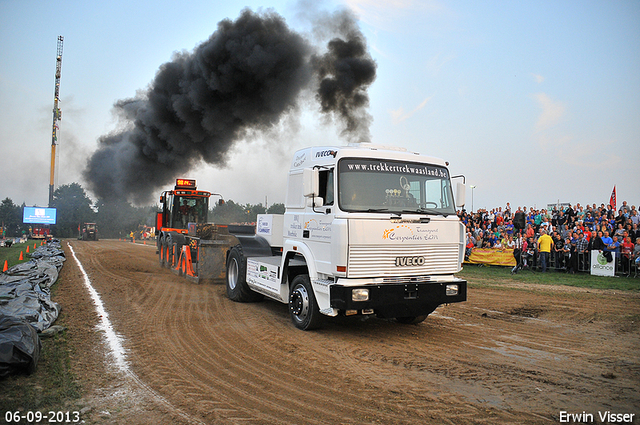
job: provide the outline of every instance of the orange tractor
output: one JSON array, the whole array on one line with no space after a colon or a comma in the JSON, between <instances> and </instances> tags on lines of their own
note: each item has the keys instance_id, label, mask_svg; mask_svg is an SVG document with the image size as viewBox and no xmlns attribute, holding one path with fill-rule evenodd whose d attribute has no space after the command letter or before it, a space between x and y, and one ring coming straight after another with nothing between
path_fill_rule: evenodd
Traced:
<instances>
[{"instance_id":1,"label":"orange tractor","mask_svg":"<svg viewBox=\"0 0 640 425\"><path fill-rule=\"evenodd\" d=\"M209 198L213 195L221 195L197 189L195 179L177 179L174 190L161 192L160 201L163 209L157 213L156 224L157 250L160 265L171 269L175 272L197 282L203 280L215 280L224 279L224 274L227 250L232 246L238 243L237 239L229 233L228 226L207 223L209 207ZM220 203L224 202L221 198Z\"/></svg>"}]
</instances>

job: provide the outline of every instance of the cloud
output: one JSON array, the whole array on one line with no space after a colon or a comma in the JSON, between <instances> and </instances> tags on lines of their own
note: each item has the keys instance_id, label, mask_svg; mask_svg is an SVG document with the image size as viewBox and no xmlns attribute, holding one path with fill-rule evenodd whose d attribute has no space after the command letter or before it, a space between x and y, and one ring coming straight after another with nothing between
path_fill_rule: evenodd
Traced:
<instances>
[{"instance_id":1,"label":"cloud","mask_svg":"<svg viewBox=\"0 0 640 425\"><path fill-rule=\"evenodd\" d=\"M403 16L407 14L425 11L431 13L444 9L440 1L431 0L345 0L346 6L358 15L359 19L376 28L384 28L397 22Z\"/></svg>"},{"instance_id":2,"label":"cloud","mask_svg":"<svg viewBox=\"0 0 640 425\"><path fill-rule=\"evenodd\" d=\"M445 57L443 57L439 54L433 57L427 62L426 66L427 70L431 73L432 76L436 77L444 66L458 57L454 54L450 54Z\"/></svg>"},{"instance_id":3,"label":"cloud","mask_svg":"<svg viewBox=\"0 0 640 425\"><path fill-rule=\"evenodd\" d=\"M536 74L532 74L534 81L540 84L540 83L544 82L545 78L541 75Z\"/></svg>"},{"instance_id":4,"label":"cloud","mask_svg":"<svg viewBox=\"0 0 640 425\"><path fill-rule=\"evenodd\" d=\"M546 130L558 123L565 113L566 109L564 103L557 101L553 101L546 93L537 93L532 96L536 100L542 111L536 124L536 131L538 132Z\"/></svg>"},{"instance_id":5,"label":"cloud","mask_svg":"<svg viewBox=\"0 0 640 425\"><path fill-rule=\"evenodd\" d=\"M389 111L391 115L393 123L397 124L404 121L412 116L421 109L431 100L433 96L430 96L422 101L420 104L411 111L407 113L404 112L403 106L396 110Z\"/></svg>"},{"instance_id":6,"label":"cloud","mask_svg":"<svg viewBox=\"0 0 640 425\"><path fill-rule=\"evenodd\" d=\"M542 110L535 127L533 138L544 156L551 153L555 160L573 170L606 170L619 167L624 159L616 153L616 140L605 141L596 139L588 140L557 129L552 129L565 115L566 107L562 102L554 101L544 93L532 95L538 103Z\"/></svg>"}]
</instances>

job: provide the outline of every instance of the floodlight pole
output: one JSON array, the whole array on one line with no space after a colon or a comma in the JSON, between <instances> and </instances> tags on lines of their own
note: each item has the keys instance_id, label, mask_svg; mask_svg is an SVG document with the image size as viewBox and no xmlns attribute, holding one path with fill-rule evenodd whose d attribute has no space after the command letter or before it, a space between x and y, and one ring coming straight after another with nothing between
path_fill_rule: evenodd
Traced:
<instances>
[{"instance_id":1,"label":"floodlight pole","mask_svg":"<svg viewBox=\"0 0 640 425\"><path fill-rule=\"evenodd\" d=\"M49 207L53 207L54 180L55 174L55 160L57 140L58 121L61 120L61 111L59 108L59 95L63 47L63 36L58 36L57 43L56 68L55 79L54 101L53 114L53 125L52 134L51 155L50 181L49 190Z\"/></svg>"},{"instance_id":2,"label":"floodlight pole","mask_svg":"<svg viewBox=\"0 0 640 425\"><path fill-rule=\"evenodd\" d=\"M474 185L470 185L470 187L472 190L472 211L471 211L473 214L474 210L474 189L477 187Z\"/></svg>"}]
</instances>

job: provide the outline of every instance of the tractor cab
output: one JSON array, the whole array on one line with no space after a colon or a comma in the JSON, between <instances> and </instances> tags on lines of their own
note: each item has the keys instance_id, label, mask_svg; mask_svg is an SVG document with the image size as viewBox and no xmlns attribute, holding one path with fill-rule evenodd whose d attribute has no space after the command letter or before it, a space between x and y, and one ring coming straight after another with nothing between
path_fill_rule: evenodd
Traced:
<instances>
[{"instance_id":1,"label":"tractor cab","mask_svg":"<svg viewBox=\"0 0 640 425\"><path fill-rule=\"evenodd\" d=\"M163 192L160 197L160 202L162 206L162 211L158 211L156 229L169 230L173 230L182 233L187 233L188 223L206 223L208 215L210 192L197 190L195 179L177 179L174 190Z\"/></svg>"},{"instance_id":2,"label":"tractor cab","mask_svg":"<svg viewBox=\"0 0 640 425\"><path fill-rule=\"evenodd\" d=\"M89 240L98 241L98 231L96 223L82 223L82 225L79 225L78 230L79 231L78 238L80 240L88 241Z\"/></svg>"}]
</instances>

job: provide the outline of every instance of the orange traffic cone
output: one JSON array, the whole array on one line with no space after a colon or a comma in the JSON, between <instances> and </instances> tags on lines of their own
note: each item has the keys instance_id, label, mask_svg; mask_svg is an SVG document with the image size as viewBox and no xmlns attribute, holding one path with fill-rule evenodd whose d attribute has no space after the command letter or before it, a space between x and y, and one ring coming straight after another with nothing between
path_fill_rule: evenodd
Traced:
<instances>
[{"instance_id":1,"label":"orange traffic cone","mask_svg":"<svg viewBox=\"0 0 640 425\"><path fill-rule=\"evenodd\" d=\"M20 252L19 261L23 261L23 253L22 251Z\"/></svg>"},{"instance_id":2,"label":"orange traffic cone","mask_svg":"<svg viewBox=\"0 0 640 425\"><path fill-rule=\"evenodd\" d=\"M36 244L34 241L34 248L32 249L36 250L37 249Z\"/></svg>"},{"instance_id":3,"label":"orange traffic cone","mask_svg":"<svg viewBox=\"0 0 640 425\"><path fill-rule=\"evenodd\" d=\"M26 251L26 253L29 253L29 246L27 246Z\"/></svg>"},{"instance_id":4,"label":"orange traffic cone","mask_svg":"<svg viewBox=\"0 0 640 425\"><path fill-rule=\"evenodd\" d=\"M6 272L8 269L8 264L7 260L5 260L3 268L3 272Z\"/></svg>"}]
</instances>

